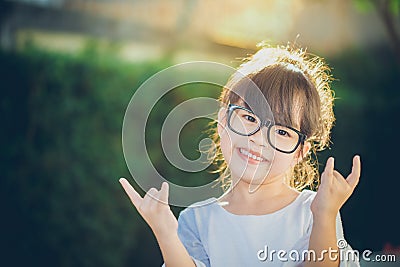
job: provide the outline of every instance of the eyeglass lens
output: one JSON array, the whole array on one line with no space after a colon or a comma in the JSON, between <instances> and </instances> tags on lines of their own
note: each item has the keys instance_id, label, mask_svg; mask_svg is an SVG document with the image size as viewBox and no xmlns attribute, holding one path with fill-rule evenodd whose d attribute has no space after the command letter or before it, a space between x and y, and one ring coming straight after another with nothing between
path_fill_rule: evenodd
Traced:
<instances>
[{"instance_id":1,"label":"eyeglass lens","mask_svg":"<svg viewBox=\"0 0 400 267\"><path fill-rule=\"evenodd\" d=\"M298 133L291 129L287 127L279 125L273 125L267 130L267 135L268 141L272 147L282 151L289 152L293 150L298 144L300 137ZM262 122L256 115L245 110L240 108L234 108L231 113L231 115L229 118L229 126L236 132L242 135L251 135L259 129Z\"/></svg>"}]
</instances>

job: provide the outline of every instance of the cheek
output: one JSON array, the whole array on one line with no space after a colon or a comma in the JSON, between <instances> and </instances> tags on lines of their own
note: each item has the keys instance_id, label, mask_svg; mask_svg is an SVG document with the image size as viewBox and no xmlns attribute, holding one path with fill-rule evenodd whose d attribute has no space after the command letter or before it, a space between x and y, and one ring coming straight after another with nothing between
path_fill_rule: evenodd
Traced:
<instances>
[{"instance_id":1,"label":"cheek","mask_svg":"<svg viewBox=\"0 0 400 267\"><path fill-rule=\"evenodd\" d=\"M284 172L288 170L291 166L293 161L293 156L292 154L288 155L277 152L274 157L273 161L272 162L272 167L274 170L274 172Z\"/></svg>"}]
</instances>

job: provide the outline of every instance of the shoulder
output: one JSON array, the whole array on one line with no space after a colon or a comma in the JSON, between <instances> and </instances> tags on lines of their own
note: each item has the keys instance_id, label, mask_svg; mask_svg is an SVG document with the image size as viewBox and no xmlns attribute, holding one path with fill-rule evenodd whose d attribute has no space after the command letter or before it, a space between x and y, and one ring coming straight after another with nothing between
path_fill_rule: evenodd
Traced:
<instances>
[{"instance_id":1,"label":"shoulder","mask_svg":"<svg viewBox=\"0 0 400 267\"><path fill-rule=\"evenodd\" d=\"M183 233L188 233L188 231L197 235L202 235L206 231L209 226L211 217L217 201L214 197L206 200L194 203L180 212L178 219L178 232L182 235L186 235Z\"/></svg>"},{"instance_id":2,"label":"shoulder","mask_svg":"<svg viewBox=\"0 0 400 267\"><path fill-rule=\"evenodd\" d=\"M211 210L213 209L217 202L216 198L212 197L203 201L200 201L192 204L186 208L181 211L179 215L179 219L177 220L188 220L192 221L199 220L200 218L205 216L210 213Z\"/></svg>"},{"instance_id":3,"label":"shoulder","mask_svg":"<svg viewBox=\"0 0 400 267\"><path fill-rule=\"evenodd\" d=\"M306 189L301 192L301 202L303 206L307 207L310 212L311 212L311 205L317 193L317 192L310 190Z\"/></svg>"},{"instance_id":4,"label":"shoulder","mask_svg":"<svg viewBox=\"0 0 400 267\"><path fill-rule=\"evenodd\" d=\"M305 189L302 191L301 192L299 197L302 199L300 200L307 201L312 201L314 198L316 194L316 192L311 190Z\"/></svg>"},{"instance_id":5,"label":"shoulder","mask_svg":"<svg viewBox=\"0 0 400 267\"><path fill-rule=\"evenodd\" d=\"M289 210L288 208L287 216L292 216L297 218L302 217L306 222L310 223L312 219L311 208L312 201L313 201L316 195L316 191L306 190L308 189L301 191L300 193L292 205L291 204Z\"/></svg>"},{"instance_id":6,"label":"shoulder","mask_svg":"<svg viewBox=\"0 0 400 267\"><path fill-rule=\"evenodd\" d=\"M296 208L301 207L305 208L306 207L310 207L312 202L314 199L316 195L316 193L317 192L306 189L304 189L304 190L300 192L295 201L294 200L295 204L292 206L296 206Z\"/></svg>"}]
</instances>

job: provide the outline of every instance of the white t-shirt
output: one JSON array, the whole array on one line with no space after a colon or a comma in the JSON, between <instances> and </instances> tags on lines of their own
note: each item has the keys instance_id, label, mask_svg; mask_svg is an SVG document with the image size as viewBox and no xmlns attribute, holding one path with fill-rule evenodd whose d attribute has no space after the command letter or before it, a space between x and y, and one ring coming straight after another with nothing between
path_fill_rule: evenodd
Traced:
<instances>
[{"instance_id":1,"label":"white t-shirt","mask_svg":"<svg viewBox=\"0 0 400 267\"><path fill-rule=\"evenodd\" d=\"M307 251L312 227L313 219L310 207L316 193L309 190L303 190L295 200L285 207L273 213L262 215L234 215L223 208L215 197L192 205L181 212L178 219L178 236L197 266L217 267L228 266L232 267L255 266L301 266L301 262L309 256L313 259L313 253ZM352 250L344 239L343 230L339 213L336 222L337 240L341 239L340 247L347 245L340 251L343 256L340 262L340 267L351 267L359 266L358 258L352 261L354 254L347 252ZM324 257L330 257L327 252ZM315 255L316 260L321 255ZM351 259L346 261L346 257Z\"/></svg>"}]
</instances>

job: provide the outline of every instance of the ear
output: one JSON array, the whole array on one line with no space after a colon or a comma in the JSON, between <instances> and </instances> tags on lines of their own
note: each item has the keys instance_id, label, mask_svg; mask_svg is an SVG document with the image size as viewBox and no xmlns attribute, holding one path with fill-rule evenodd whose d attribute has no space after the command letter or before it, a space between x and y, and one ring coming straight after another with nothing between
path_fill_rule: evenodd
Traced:
<instances>
[{"instance_id":1,"label":"ear","mask_svg":"<svg viewBox=\"0 0 400 267\"><path fill-rule=\"evenodd\" d=\"M218 123L217 125L218 129L218 133L221 137L222 132L225 130L226 123L227 109L225 107L221 107L218 113Z\"/></svg>"}]
</instances>

